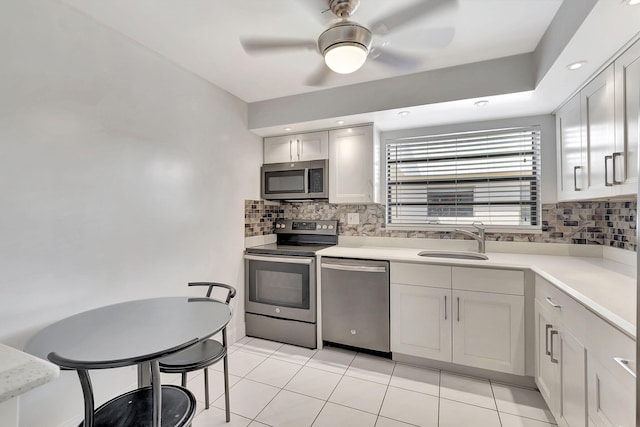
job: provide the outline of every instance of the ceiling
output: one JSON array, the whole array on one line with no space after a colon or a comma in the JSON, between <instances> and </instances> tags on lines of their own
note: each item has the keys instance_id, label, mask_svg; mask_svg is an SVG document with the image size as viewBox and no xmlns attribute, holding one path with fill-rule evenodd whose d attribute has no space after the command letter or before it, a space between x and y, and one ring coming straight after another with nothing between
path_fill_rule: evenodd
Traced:
<instances>
[{"instance_id":1,"label":"ceiling","mask_svg":"<svg viewBox=\"0 0 640 427\"><path fill-rule=\"evenodd\" d=\"M287 38L315 40L334 17L327 9L327 0L236 0L232 1L194 0L62 0L97 21L119 32L249 103L306 94L358 84L533 52L563 4L562 0L458 0L458 7L419 17L400 29L385 36L374 36L374 45L420 58L420 66L402 72L373 61L367 61L363 68L350 75L332 75L324 87L307 86L304 81L323 64L320 53L310 50L249 55L243 50L240 40L244 38ZM614 10L613 16L591 18L602 25L595 32L600 39L614 38L593 44L586 43L588 35L570 37L566 48L559 50L558 60L590 60L584 70L567 77L565 64L554 64L534 92L516 94L511 98L504 94L478 114L478 108L465 108L473 103L462 104L442 102L424 106L408 105L414 114L409 117L399 117L395 109L351 115L362 121L376 121L385 129L448 123L455 115L457 122L513 115L516 110L523 114L549 113L573 92L599 66L636 33L637 28L619 31L618 13L629 14L625 9L640 9L620 4L621 0L598 0L594 9ZM387 15L427 0L363 0L351 19L366 26ZM441 48L426 48L429 29L451 27L456 30L451 44ZM307 120L293 131L336 126L334 119L341 118L349 121L349 117L324 117L318 120ZM253 130L260 134L286 133L283 129L298 123L278 123ZM611 19L613 37L607 29L605 19ZM548 95L536 94L540 86ZM578 4L586 0L564 0Z\"/></svg>"}]
</instances>

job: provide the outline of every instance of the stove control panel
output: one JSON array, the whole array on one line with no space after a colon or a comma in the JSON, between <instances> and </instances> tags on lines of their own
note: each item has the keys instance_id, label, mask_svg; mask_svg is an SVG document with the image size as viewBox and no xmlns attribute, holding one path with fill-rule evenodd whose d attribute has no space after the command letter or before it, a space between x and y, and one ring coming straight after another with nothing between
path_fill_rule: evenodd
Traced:
<instances>
[{"instance_id":1,"label":"stove control panel","mask_svg":"<svg viewBox=\"0 0 640 427\"><path fill-rule=\"evenodd\" d=\"M275 224L275 233L298 234L312 234L333 235L337 235L338 227L338 220L277 220Z\"/></svg>"}]
</instances>

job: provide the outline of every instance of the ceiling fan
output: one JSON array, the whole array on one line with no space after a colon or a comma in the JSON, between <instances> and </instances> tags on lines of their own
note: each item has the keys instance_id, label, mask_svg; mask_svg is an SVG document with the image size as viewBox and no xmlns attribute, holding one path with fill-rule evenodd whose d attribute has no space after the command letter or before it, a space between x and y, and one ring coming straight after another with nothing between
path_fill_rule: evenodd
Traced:
<instances>
[{"instance_id":1,"label":"ceiling fan","mask_svg":"<svg viewBox=\"0 0 640 427\"><path fill-rule=\"evenodd\" d=\"M457 7L457 0L420 0L413 4L372 22L369 28L349 20L360 4L360 0L328 0L329 10L337 17L327 29L321 33L317 40L301 39L245 38L240 41L247 54L254 54L303 49L318 51L324 57L324 62L319 69L308 78L305 83L311 86L322 86L333 71L342 74L348 74L356 71L369 59L390 67L397 71L406 72L417 67L421 62L420 58L388 49L384 44L373 44L374 36L384 37L417 19L429 14L452 10ZM423 47L434 48L444 47L452 41L454 34L454 27L421 29L421 42Z\"/></svg>"}]
</instances>

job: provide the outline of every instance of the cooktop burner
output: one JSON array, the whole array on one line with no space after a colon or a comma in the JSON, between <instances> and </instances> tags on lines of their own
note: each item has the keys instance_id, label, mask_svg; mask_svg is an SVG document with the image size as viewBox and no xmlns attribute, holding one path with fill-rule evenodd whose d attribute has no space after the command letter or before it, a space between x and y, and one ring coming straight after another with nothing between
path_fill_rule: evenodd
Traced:
<instances>
[{"instance_id":1,"label":"cooktop burner","mask_svg":"<svg viewBox=\"0 0 640 427\"><path fill-rule=\"evenodd\" d=\"M337 233L338 225L338 221L334 220L278 220L275 225L275 232L277 235L277 242L269 244L246 248L246 253L251 254L283 255L294 256L314 256L317 251L337 244L338 240Z\"/></svg>"}]
</instances>

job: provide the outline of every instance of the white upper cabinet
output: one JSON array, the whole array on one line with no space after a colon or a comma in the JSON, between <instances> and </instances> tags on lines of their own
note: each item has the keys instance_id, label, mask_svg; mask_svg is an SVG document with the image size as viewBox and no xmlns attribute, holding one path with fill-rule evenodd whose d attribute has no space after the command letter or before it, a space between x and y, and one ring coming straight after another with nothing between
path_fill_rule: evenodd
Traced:
<instances>
[{"instance_id":1,"label":"white upper cabinet","mask_svg":"<svg viewBox=\"0 0 640 427\"><path fill-rule=\"evenodd\" d=\"M329 131L329 203L375 203L377 198L376 183L376 171L374 167L375 155L375 149L373 125L333 130Z\"/></svg>"},{"instance_id":2,"label":"white upper cabinet","mask_svg":"<svg viewBox=\"0 0 640 427\"><path fill-rule=\"evenodd\" d=\"M560 201L635 194L637 192L639 157L638 153L639 135L640 93L640 42L636 42L613 63L596 76L576 95L565 104L556 114L558 155L558 197Z\"/></svg>"},{"instance_id":3,"label":"white upper cabinet","mask_svg":"<svg viewBox=\"0 0 640 427\"><path fill-rule=\"evenodd\" d=\"M295 135L289 135L264 138L264 164L317 160L328 159L328 131L322 131Z\"/></svg>"},{"instance_id":4,"label":"white upper cabinet","mask_svg":"<svg viewBox=\"0 0 640 427\"><path fill-rule=\"evenodd\" d=\"M581 118L581 111L580 96L575 96L564 105L556 114L556 123L559 166L559 175L558 196L560 200L566 200L578 198L585 189L586 173L586 159L583 160L582 145Z\"/></svg>"},{"instance_id":5,"label":"white upper cabinet","mask_svg":"<svg viewBox=\"0 0 640 427\"><path fill-rule=\"evenodd\" d=\"M638 179L638 152L640 129L639 125L640 109L640 42L636 42L614 62L615 72L615 129L616 149L614 153L613 165L615 173L616 194L633 194L636 190Z\"/></svg>"},{"instance_id":6,"label":"white upper cabinet","mask_svg":"<svg viewBox=\"0 0 640 427\"><path fill-rule=\"evenodd\" d=\"M587 191L590 197L598 197L612 195L609 187L613 186L613 154L615 150L614 113L614 69L612 64L590 82L580 93L581 102L583 147L586 151L587 165Z\"/></svg>"}]
</instances>

